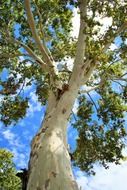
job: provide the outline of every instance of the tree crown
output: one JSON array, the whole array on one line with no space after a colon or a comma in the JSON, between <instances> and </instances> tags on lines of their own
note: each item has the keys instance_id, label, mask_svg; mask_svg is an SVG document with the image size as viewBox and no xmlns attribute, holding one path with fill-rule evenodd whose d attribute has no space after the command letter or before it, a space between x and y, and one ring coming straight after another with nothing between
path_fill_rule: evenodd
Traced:
<instances>
[{"instance_id":1,"label":"tree crown","mask_svg":"<svg viewBox=\"0 0 127 190\"><path fill-rule=\"evenodd\" d=\"M74 154L77 165L86 170L91 169L92 163L98 160L105 166L105 163L114 161L117 163L122 158L121 151L123 146L123 139L126 134L124 127L124 114L127 109L126 105L127 89L127 80L126 76L127 64L126 65L127 58L126 54L127 20L126 15L127 3L123 1L100 1L96 0L86 1L81 0L77 1L73 0L63 1L58 0L48 1L44 0L24 1L6 0L1 2L1 9L0 22L1 26L0 33L0 71L6 73L3 79L1 76L0 85L1 102L0 111L0 120L6 125L14 124L21 118L25 116L28 105L29 97L23 92L26 86L34 85L38 99L44 106L47 103L50 91L52 91L58 101L58 90L62 90L63 86L68 85L73 75L75 67L75 61L72 65L72 68L69 68L67 60L76 58L79 38L72 36L73 24L72 26L73 10L77 9L79 13L81 26L83 25L84 45L85 43L84 54L84 64L89 62L88 66L84 69L84 77L94 65L94 71L88 81L80 87L85 86L85 90L79 91L79 106L77 114L77 120L74 125L77 129L79 133L79 138L77 141L77 148ZM120 41L118 45L113 51L109 46L116 40ZM105 30L103 22L105 18L112 22ZM97 100L90 95L93 90L97 95ZM87 144L87 148L84 148L84 144ZM96 116L94 121L94 113Z\"/></svg>"}]
</instances>

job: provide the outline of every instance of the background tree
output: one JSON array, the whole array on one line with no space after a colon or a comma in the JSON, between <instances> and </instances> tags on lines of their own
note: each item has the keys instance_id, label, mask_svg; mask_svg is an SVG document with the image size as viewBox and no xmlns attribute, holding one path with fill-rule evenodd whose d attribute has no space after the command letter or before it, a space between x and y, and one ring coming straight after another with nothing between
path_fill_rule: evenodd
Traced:
<instances>
[{"instance_id":1,"label":"background tree","mask_svg":"<svg viewBox=\"0 0 127 190\"><path fill-rule=\"evenodd\" d=\"M127 85L126 73L127 67L126 45L127 29L127 20L126 16L127 2L115 0L116 1L81 0L77 1L73 0L63 1L58 0L46 1L41 1L37 0L33 1L28 0L20 1L3 0L1 3L1 9L0 22L1 26L0 33L0 70L6 74L3 80L1 77L0 88L1 97L0 116L1 121L6 125L14 124L21 118L25 116L28 105L29 98L24 92L24 88L31 85L34 85L38 99L42 104L47 106L45 117L42 125L37 134L33 139L31 146L31 152L29 166L29 176L27 190L57 189L66 190L64 189L77 190L78 188L75 182L71 168L71 163L66 140L66 131L69 117L76 98L78 98L79 107L74 125L78 131L79 137L77 140L77 148L73 154L74 164L79 166L81 169L94 174L92 168L94 163L98 161L107 168L107 162L114 162L118 164L123 155L121 151L124 146L124 138L126 134L124 127L124 114L127 109L126 105ZM72 28L73 9L77 8L80 15L80 26L78 38L72 37ZM103 22L103 18L108 18L111 22L104 31ZM118 47L113 50L109 48L116 38L119 42ZM74 59L71 70L68 65L68 59ZM91 96L91 91L95 92L97 96L96 100ZM119 86L119 90L115 87Z\"/></svg>"},{"instance_id":2,"label":"background tree","mask_svg":"<svg viewBox=\"0 0 127 190\"><path fill-rule=\"evenodd\" d=\"M0 189L3 190L21 190L21 182L17 176L16 178L16 170L14 166L14 164L12 160L13 156L9 151L2 149L0 149Z\"/></svg>"}]
</instances>

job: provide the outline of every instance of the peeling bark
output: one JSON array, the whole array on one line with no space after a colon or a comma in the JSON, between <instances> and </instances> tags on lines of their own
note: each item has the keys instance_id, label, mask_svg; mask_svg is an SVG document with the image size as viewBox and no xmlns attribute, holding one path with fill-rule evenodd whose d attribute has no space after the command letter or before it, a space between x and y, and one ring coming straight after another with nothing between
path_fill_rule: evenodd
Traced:
<instances>
[{"instance_id":1,"label":"peeling bark","mask_svg":"<svg viewBox=\"0 0 127 190\"><path fill-rule=\"evenodd\" d=\"M64 105L64 103L62 107L59 106L60 102L58 102L54 112L46 114L43 126L39 131L39 132L34 139L32 143L31 159L29 165L29 178L28 183L27 190L67 190L65 189L74 190L78 190L78 187L74 179L74 178L71 167L71 162L70 157L68 151L66 137L66 127L68 122L67 117L68 117L66 113L63 114ZM45 131L44 133L44 129L46 129Z\"/></svg>"}]
</instances>

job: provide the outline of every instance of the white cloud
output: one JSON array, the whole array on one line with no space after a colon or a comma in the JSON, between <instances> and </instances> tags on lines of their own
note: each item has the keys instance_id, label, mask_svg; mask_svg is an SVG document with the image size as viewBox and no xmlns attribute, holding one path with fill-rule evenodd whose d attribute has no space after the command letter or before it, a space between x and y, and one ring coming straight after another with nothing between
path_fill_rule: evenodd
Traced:
<instances>
[{"instance_id":1,"label":"white cloud","mask_svg":"<svg viewBox=\"0 0 127 190\"><path fill-rule=\"evenodd\" d=\"M112 21L112 17L103 17L103 18L99 16L101 15L97 15L94 20L97 21L102 25L100 26L94 26L94 30L97 30L98 32L98 34L96 35L94 35L94 40L96 40L101 36L105 34L108 29L112 24L113 20Z\"/></svg>"},{"instance_id":2,"label":"white cloud","mask_svg":"<svg viewBox=\"0 0 127 190\"><path fill-rule=\"evenodd\" d=\"M7 140L9 144L9 148L8 150L12 152L14 156L13 160L17 166L21 168L25 168L27 164L28 158L28 156L29 148L27 147L22 143L21 144L21 139L19 139L19 137L16 133L10 132L12 131L8 129L6 130L5 130L1 133L6 140Z\"/></svg>"},{"instance_id":3,"label":"white cloud","mask_svg":"<svg viewBox=\"0 0 127 190\"><path fill-rule=\"evenodd\" d=\"M42 106L41 105L41 104L37 102L36 104L30 103L29 101L29 107L27 111L26 117L33 117L35 112L37 111L41 111Z\"/></svg>"},{"instance_id":4,"label":"white cloud","mask_svg":"<svg viewBox=\"0 0 127 190\"><path fill-rule=\"evenodd\" d=\"M64 60L60 61L62 62L57 62L56 65L58 69L58 70L62 70L64 67L65 66L66 66L68 70L72 71L73 67L73 65L74 59L73 59L69 57L70 58L65 57Z\"/></svg>"},{"instance_id":5,"label":"white cloud","mask_svg":"<svg viewBox=\"0 0 127 190\"><path fill-rule=\"evenodd\" d=\"M71 33L72 38L73 37L76 37L77 38L79 33L80 21L80 15L78 14L78 10L75 8L74 7L73 14L72 23L73 29Z\"/></svg>"},{"instance_id":6,"label":"white cloud","mask_svg":"<svg viewBox=\"0 0 127 190\"><path fill-rule=\"evenodd\" d=\"M98 13L94 19L96 20L94 21L99 21L102 26L98 27L99 26L95 26L94 29L99 29L99 32L97 36L94 37L96 38L105 33L112 24L113 20L112 17L101 17ZM73 29L71 33L72 38L73 37L76 37L77 38L79 33L80 23L80 14L78 14L79 10L75 8L74 7L73 14L72 23ZM89 18L90 17L92 16L92 12L89 11L88 14Z\"/></svg>"},{"instance_id":7,"label":"white cloud","mask_svg":"<svg viewBox=\"0 0 127 190\"><path fill-rule=\"evenodd\" d=\"M33 117L34 113L37 111L41 111L42 110L42 106L40 102L38 102L38 99L34 92L31 92L30 94L31 102L29 102L29 108L28 108L26 117Z\"/></svg>"},{"instance_id":8,"label":"white cloud","mask_svg":"<svg viewBox=\"0 0 127 190\"><path fill-rule=\"evenodd\" d=\"M105 17L103 18L97 18L98 21L99 19L99 21L102 25L101 29L100 27L100 32L98 33L102 34L105 33L105 32L109 27L110 26L112 25L112 17Z\"/></svg>"},{"instance_id":9,"label":"white cloud","mask_svg":"<svg viewBox=\"0 0 127 190\"><path fill-rule=\"evenodd\" d=\"M75 101L75 102L72 110L75 115L77 113L79 104L78 105L78 100Z\"/></svg>"},{"instance_id":10,"label":"white cloud","mask_svg":"<svg viewBox=\"0 0 127 190\"><path fill-rule=\"evenodd\" d=\"M35 103L38 101L37 94L36 96L35 92L32 91L30 94L30 97L34 104Z\"/></svg>"},{"instance_id":11,"label":"white cloud","mask_svg":"<svg viewBox=\"0 0 127 190\"><path fill-rule=\"evenodd\" d=\"M112 43L109 48L111 49L109 50L113 50L112 51L119 48L118 47L116 44Z\"/></svg>"},{"instance_id":12,"label":"white cloud","mask_svg":"<svg viewBox=\"0 0 127 190\"><path fill-rule=\"evenodd\" d=\"M127 160L120 165L110 164L110 168L107 170L101 167L97 167L96 165L95 172L96 170L96 175L92 177L86 177L83 173L78 171L76 174L77 178L77 182L80 187L82 187L82 190L110 190L118 190L123 189L121 190L126 190L127 184L126 178L127 176Z\"/></svg>"},{"instance_id":13,"label":"white cloud","mask_svg":"<svg viewBox=\"0 0 127 190\"><path fill-rule=\"evenodd\" d=\"M127 40L126 38L125 43L127 46Z\"/></svg>"},{"instance_id":14,"label":"white cloud","mask_svg":"<svg viewBox=\"0 0 127 190\"><path fill-rule=\"evenodd\" d=\"M2 133L3 137L8 141L10 145L16 147L23 148L23 144L21 144L20 140L18 135L17 135L12 132L10 131L12 130L6 129L8 130L4 130Z\"/></svg>"},{"instance_id":15,"label":"white cloud","mask_svg":"<svg viewBox=\"0 0 127 190\"><path fill-rule=\"evenodd\" d=\"M84 172L79 171L77 172L76 173L76 180L78 184L79 188L79 189L84 190L88 190L89 186L88 188L89 180L83 173Z\"/></svg>"},{"instance_id":16,"label":"white cloud","mask_svg":"<svg viewBox=\"0 0 127 190\"><path fill-rule=\"evenodd\" d=\"M26 168L27 167L28 157L26 155L29 153L26 154L25 152L21 153L16 149L14 148L12 148L11 152L12 152L14 156L13 160L15 164L16 162L16 165L20 168Z\"/></svg>"},{"instance_id":17,"label":"white cloud","mask_svg":"<svg viewBox=\"0 0 127 190\"><path fill-rule=\"evenodd\" d=\"M3 133L2 133L5 139L6 139L11 142L12 141L15 139L15 134L14 134L9 130L5 130L7 131L3 131Z\"/></svg>"},{"instance_id":18,"label":"white cloud","mask_svg":"<svg viewBox=\"0 0 127 190\"><path fill-rule=\"evenodd\" d=\"M82 94L86 94L87 90L89 92L92 97L96 98L97 96L97 94L95 90L91 90L93 87L85 85L83 85L83 87L82 85L80 89L82 93ZM99 80L94 80L94 82L99 83Z\"/></svg>"}]
</instances>

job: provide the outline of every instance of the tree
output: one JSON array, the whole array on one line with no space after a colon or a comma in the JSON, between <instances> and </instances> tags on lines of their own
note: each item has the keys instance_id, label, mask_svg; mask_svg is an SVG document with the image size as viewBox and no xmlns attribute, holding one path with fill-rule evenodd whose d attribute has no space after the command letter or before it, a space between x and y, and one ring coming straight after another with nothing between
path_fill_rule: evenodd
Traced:
<instances>
[{"instance_id":1,"label":"tree","mask_svg":"<svg viewBox=\"0 0 127 190\"><path fill-rule=\"evenodd\" d=\"M29 164L29 176L27 190L44 189L56 190L61 189L77 190L78 188L73 176L66 138L67 134L67 126L70 115L73 121L72 108L77 97L78 98L79 106L74 126L78 130L79 136L77 140L77 147L75 151L72 155L74 159L73 163L78 165L81 169L93 174L92 168L94 163L98 161L107 168L107 162L115 162L117 165L122 157L121 151L124 146L124 138L126 134L124 127L124 114L127 109L125 104L127 91L126 78L127 59L126 52L127 22L126 14L127 6L127 2L120 0L111 1L85 0L61 0L44 1L36 0L31 1L29 0L20 1L2 0L0 22L1 26L0 33L0 64L0 69L6 71L7 77L0 82L1 88L0 92L2 96L1 107L0 105L1 120L5 125L9 125L18 121L25 116L28 105L29 98L23 92L24 87L34 85L38 99L42 104L47 106L45 117L42 125L33 140L31 146L31 152ZM78 38L72 36L72 21L74 9L77 9L80 16L80 26ZM105 17L111 20L111 24L102 32L103 25L102 21ZM111 50L110 46L116 39L120 41L117 49ZM95 91L99 98L95 102L90 91ZM74 59L72 66L72 70L68 67L67 59ZM115 89L119 86L120 90Z\"/></svg>"},{"instance_id":2,"label":"tree","mask_svg":"<svg viewBox=\"0 0 127 190\"><path fill-rule=\"evenodd\" d=\"M13 156L9 151L2 149L0 149L0 189L3 190L21 190L21 182L17 176L16 178L16 172L13 161L12 160Z\"/></svg>"}]
</instances>

